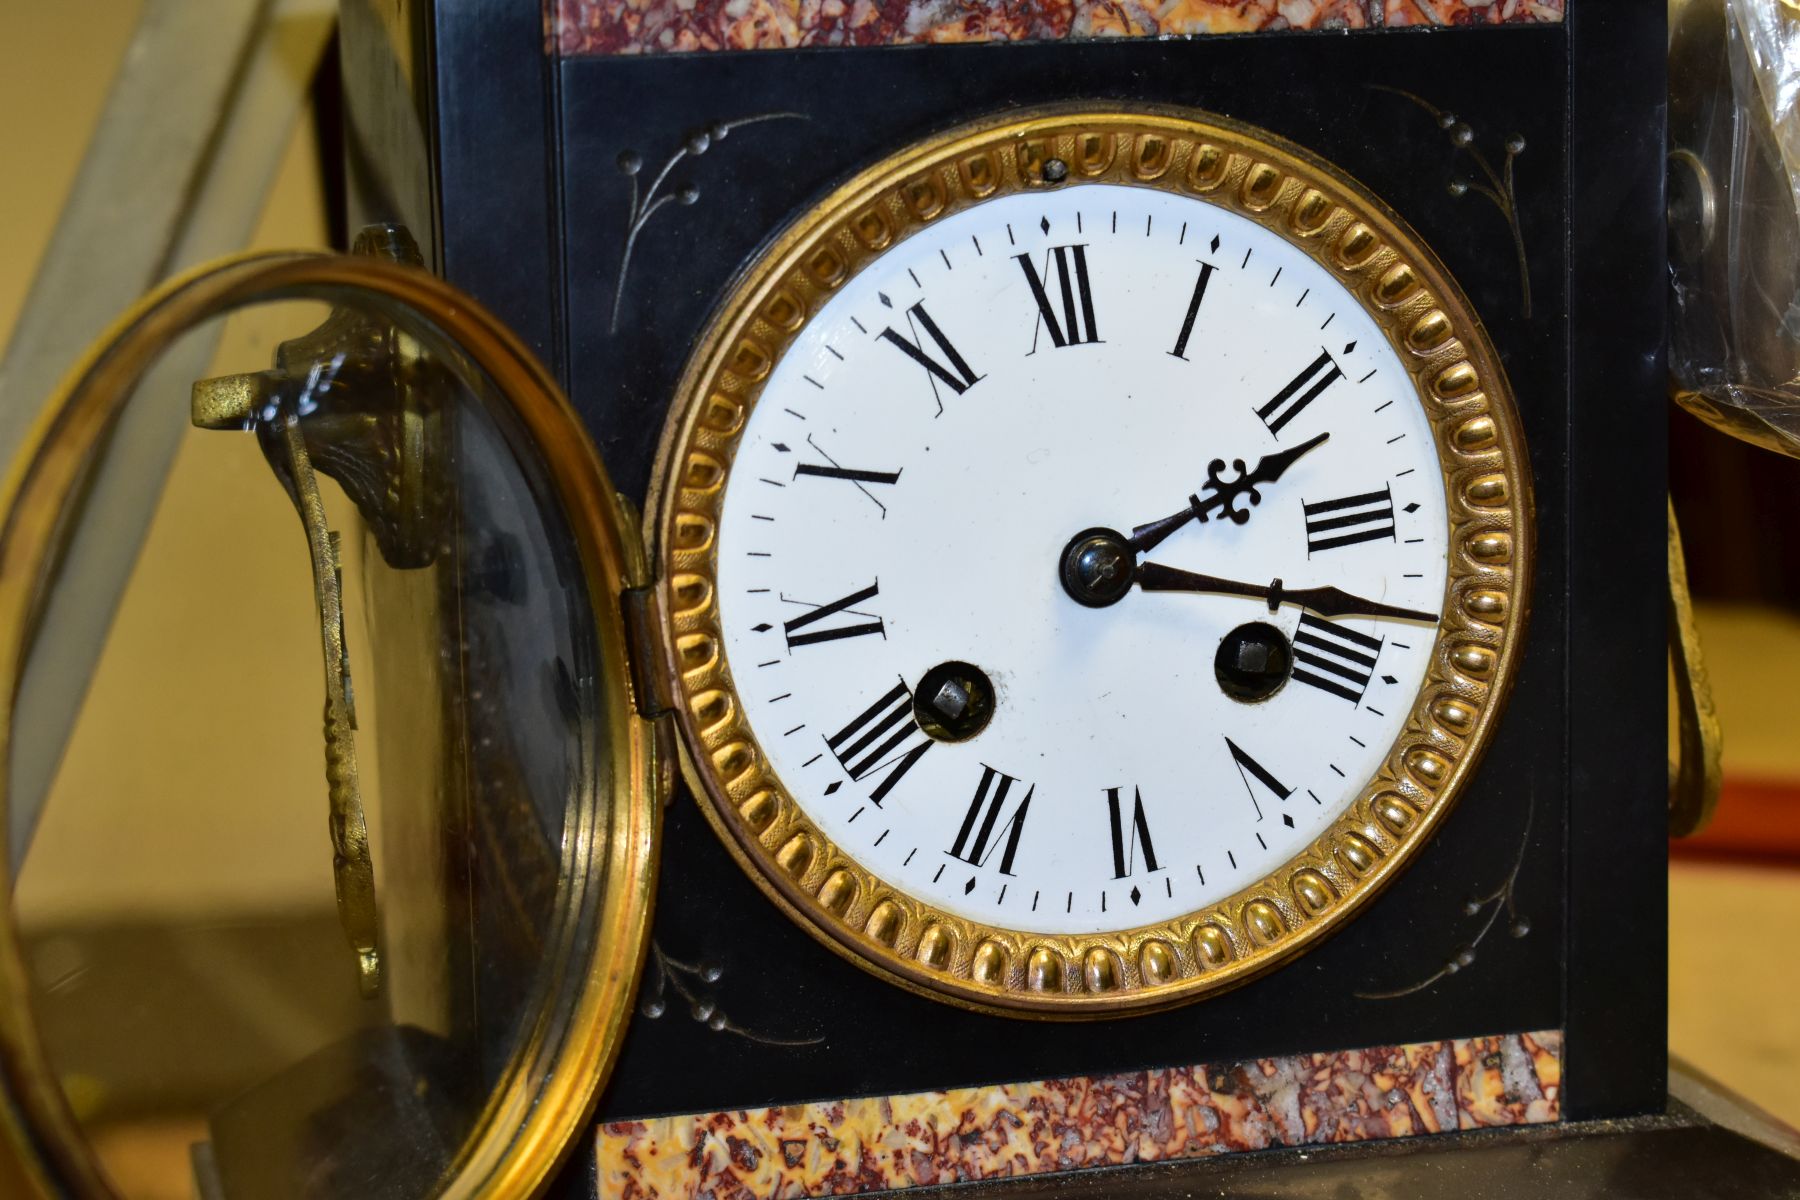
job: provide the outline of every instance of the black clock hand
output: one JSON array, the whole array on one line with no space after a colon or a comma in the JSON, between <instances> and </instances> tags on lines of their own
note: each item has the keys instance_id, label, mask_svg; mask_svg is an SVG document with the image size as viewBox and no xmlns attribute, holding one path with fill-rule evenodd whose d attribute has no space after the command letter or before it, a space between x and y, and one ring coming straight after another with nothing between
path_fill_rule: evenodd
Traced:
<instances>
[{"instance_id":1,"label":"black clock hand","mask_svg":"<svg viewBox=\"0 0 1800 1200\"><path fill-rule=\"evenodd\" d=\"M1321 433L1312 439L1283 451L1266 455L1250 470L1241 459L1233 460L1232 466L1238 473L1238 479L1228 481L1220 477L1226 466L1222 459L1214 459L1208 467L1208 479L1200 491L1212 493L1203 500L1199 494L1190 496L1187 507L1167 517L1133 529L1129 545L1137 553L1146 553L1191 520L1207 521L1215 511L1222 510L1224 516L1241 525L1249 519L1249 509L1232 503L1240 497L1247 497L1251 505L1261 502L1257 485L1276 481L1294 462L1329 438L1329 433Z\"/></svg>"},{"instance_id":2,"label":"black clock hand","mask_svg":"<svg viewBox=\"0 0 1800 1200\"><path fill-rule=\"evenodd\" d=\"M1266 585L1257 585L1183 570L1146 561L1137 567L1136 582L1144 591L1174 591L1245 596L1264 600L1272 612L1284 602L1294 604L1326 617L1354 615L1391 618L1435 623L1440 619L1437 614L1383 604L1347 593L1333 586L1286 590L1279 578Z\"/></svg>"}]
</instances>

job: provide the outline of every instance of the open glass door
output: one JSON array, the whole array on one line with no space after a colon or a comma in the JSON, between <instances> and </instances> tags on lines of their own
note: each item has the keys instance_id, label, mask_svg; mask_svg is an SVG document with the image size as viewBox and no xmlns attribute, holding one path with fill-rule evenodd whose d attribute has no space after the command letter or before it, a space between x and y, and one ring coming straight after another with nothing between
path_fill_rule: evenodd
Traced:
<instances>
[{"instance_id":1,"label":"open glass door","mask_svg":"<svg viewBox=\"0 0 1800 1200\"><path fill-rule=\"evenodd\" d=\"M281 255L231 260L170 283L125 317L74 374L9 479L0 529L0 667L5 683L5 795L14 843L0 863L12 903L0 928L1 1159L25 1194L156 1198L173 1165L206 1200L532 1195L583 1125L612 1061L643 955L660 804L655 726L635 709L620 595L642 581L638 537L579 423L541 365L479 305L422 271L368 257ZM145 546L114 545L92 499L132 468L126 414L191 424ZM45 694L83 688L82 715L66 748L34 731L30 717ZM83 584L85 565L118 554L138 558L116 619ZM216 368L200 381L170 381L155 366L174 344L205 338ZM360 248L406 258L403 233L370 234Z\"/></svg>"}]
</instances>

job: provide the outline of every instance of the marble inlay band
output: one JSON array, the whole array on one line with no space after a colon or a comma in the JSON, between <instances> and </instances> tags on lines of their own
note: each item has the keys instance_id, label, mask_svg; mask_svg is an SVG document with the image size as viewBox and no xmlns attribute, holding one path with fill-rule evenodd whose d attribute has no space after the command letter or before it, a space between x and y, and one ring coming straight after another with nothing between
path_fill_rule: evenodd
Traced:
<instances>
[{"instance_id":1,"label":"marble inlay band","mask_svg":"<svg viewBox=\"0 0 1800 1200\"><path fill-rule=\"evenodd\" d=\"M726 1196L817 1197L1310 1144L1353 1142L1559 1120L1562 1033L1547 1031L1149 1071L602 1124L598 1131L598 1195L613 1200L692 1200Z\"/></svg>"},{"instance_id":2,"label":"marble inlay band","mask_svg":"<svg viewBox=\"0 0 1800 1200\"><path fill-rule=\"evenodd\" d=\"M1112 37L1157 37L1199 34L1544 23L1561 21L1568 0L1168 0L1156 4L1138 0L800 0L550 0L553 46L565 56L962 42L1031 41Z\"/></svg>"}]
</instances>

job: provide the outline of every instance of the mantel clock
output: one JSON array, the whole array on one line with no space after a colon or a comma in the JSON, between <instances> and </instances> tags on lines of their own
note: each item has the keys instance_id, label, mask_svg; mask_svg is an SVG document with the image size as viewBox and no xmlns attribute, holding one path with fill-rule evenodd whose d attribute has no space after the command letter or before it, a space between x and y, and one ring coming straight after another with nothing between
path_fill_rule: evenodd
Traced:
<instances>
[{"instance_id":1,"label":"mantel clock","mask_svg":"<svg viewBox=\"0 0 1800 1200\"><path fill-rule=\"evenodd\" d=\"M370 1025L216 1107L197 1172L224 1196L465 1195L836 1195L1257 1148L1645 1113L1663 1105L1664 785L1661 16L1583 0L1132 6L670 6L659 2L384 6L345 0L341 35L348 220L363 256L242 260L165 288L80 372L12 493L6 541L16 691L82 488L81 437L96 445L161 343L232 308L304 300L332 308L321 326L286 330L273 368L200 380L188 415L205 429L249 429L304 526L324 647L335 897ZM53 1129L44 1177L79 1191L78 1121L53 1094L54 1045L36 1052L31 1121ZM377 746L380 802L360 794L358 739ZM9 985L53 1008L9 945ZM353 590L370 616L361 641L344 635ZM346 568L345 523L370 547Z\"/></svg>"}]
</instances>

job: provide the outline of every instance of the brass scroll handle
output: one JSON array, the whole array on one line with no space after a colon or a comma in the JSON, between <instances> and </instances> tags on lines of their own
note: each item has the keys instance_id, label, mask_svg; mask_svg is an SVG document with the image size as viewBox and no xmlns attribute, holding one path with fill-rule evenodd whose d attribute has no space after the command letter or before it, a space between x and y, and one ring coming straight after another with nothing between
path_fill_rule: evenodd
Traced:
<instances>
[{"instance_id":1,"label":"brass scroll handle","mask_svg":"<svg viewBox=\"0 0 1800 1200\"><path fill-rule=\"evenodd\" d=\"M396 568L426 567L438 557L444 535L444 375L415 341L377 311L339 304L318 328L280 345L273 370L201 380L193 385L191 421L204 429L255 431L262 452L300 516L306 532L325 670L324 739L334 877L339 917L355 955L362 995L375 997L382 986L378 915L371 852L357 765L355 701L345 637L339 536L329 528L316 473L331 475L355 505L385 562ZM419 248L399 226L374 226L357 235L354 253L418 266Z\"/></svg>"},{"instance_id":2,"label":"brass scroll handle","mask_svg":"<svg viewBox=\"0 0 1800 1200\"><path fill-rule=\"evenodd\" d=\"M1672 673L1678 732L1669 757L1669 835L1682 838L1700 831L1710 822L1719 800L1722 778L1722 735L1702 657L1689 592L1679 531L1671 500L1668 509L1668 566L1669 580L1668 649Z\"/></svg>"},{"instance_id":3,"label":"brass scroll handle","mask_svg":"<svg viewBox=\"0 0 1800 1200\"><path fill-rule=\"evenodd\" d=\"M308 454L297 414L285 403L276 416L289 470L286 482L307 534L324 660L326 692L323 724L334 879L340 920L357 959L359 991L368 999L378 994L381 986L381 961L377 943L377 916L373 867L358 773L354 732L357 723L344 630L341 565L338 535L328 528L323 501Z\"/></svg>"},{"instance_id":4,"label":"brass scroll handle","mask_svg":"<svg viewBox=\"0 0 1800 1200\"><path fill-rule=\"evenodd\" d=\"M357 725L345 634L339 537L330 527L300 417L301 402L332 386L329 374L316 370L293 388L271 374L232 376L195 382L191 412L195 424L208 429L254 429L264 454L296 509L306 533L325 672L324 735L330 835L336 897L340 920L356 958L359 989L365 998L375 997L382 987L373 865L358 772L354 732Z\"/></svg>"}]
</instances>

